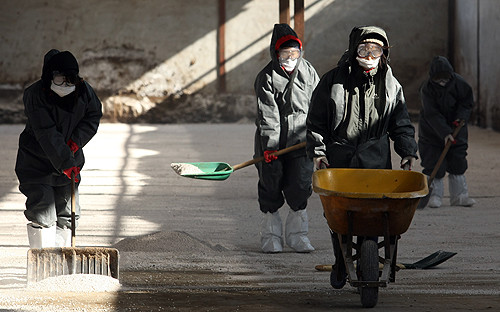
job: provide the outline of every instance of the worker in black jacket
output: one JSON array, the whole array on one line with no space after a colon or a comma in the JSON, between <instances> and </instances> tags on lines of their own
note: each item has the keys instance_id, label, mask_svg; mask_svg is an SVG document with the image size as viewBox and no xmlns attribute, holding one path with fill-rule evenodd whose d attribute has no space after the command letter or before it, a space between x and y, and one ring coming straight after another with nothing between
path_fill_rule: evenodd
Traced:
<instances>
[{"instance_id":1,"label":"worker in black jacket","mask_svg":"<svg viewBox=\"0 0 500 312\"><path fill-rule=\"evenodd\" d=\"M414 128L410 120L403 93L403 88L394 76L391 68L388 63L389 53L389 41L385 31L378 26L359 26L353 28L349 37L349 47L335 67L323 76L313 94L307 120L307 144L306 149L309 157L313 159L316 169L335 168L392 169L390 140L394 141L394 150L401 158L400 166L411 169L417 157L417 145ZM341 251L338 234L331 230L331 234L336 261L331 281L333 288L342 288L346 282L345 264Z\"/></svg>"},{"instance_id":2,"label":"worker in black jacket","mask_svg":"<svg viewBox=\"0 0 500 312\"><path fill-rule=\"evenodd\" d=\"M80 77L78 62L71 52L52 49L45 55L41 79L29 86L24 92L23 100L27 119L26 125L19 138L19 145L15 170L20 184L19 189L26 197L26 209L24 213L29 222L27 228L30 248L37 248L70 246L71 236L71 176L75 175L76 187L76 221L80 214L77 189L80 178L80 173L85 161L82 148L89 142L96 133L102 116L102 105L91 86Z\"/></svg>"},{"instance_id":3,"label":"worker in black jacket","mask_svg":"<svg viewBox=\"0 0 500 312\"><path fill-rule=\"evenodd\" d=\"M443 181L446 171L448 174L450 201L451 206L473 206L476 201L469 197L467 185L464 173L468 167L466 156L468 147L468 133L467 124L474 104L472 88L459 74L455 73L453 67L445 57L437 56L432 61L430 66L429 77L423 84L420 90L422 104L419 122L419 151L422 161L423 173L427 175L431 174L447 142L452 141L450 148L432 183L432 192L428 203L428 207L437 208L441 206L444 189ZM454 139L452 135L454 129L462 120L466 122Z\"/></svg>"}]
</instances>

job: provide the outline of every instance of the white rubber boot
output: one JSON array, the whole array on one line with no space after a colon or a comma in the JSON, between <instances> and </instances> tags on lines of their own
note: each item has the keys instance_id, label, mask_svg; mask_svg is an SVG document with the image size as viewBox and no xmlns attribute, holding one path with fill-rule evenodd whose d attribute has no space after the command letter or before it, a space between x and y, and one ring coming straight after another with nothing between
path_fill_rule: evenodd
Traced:
<instances>
[{"instance_id":1,"label":"white rubber boot","mask_svg":"<svg viewBox=\"0 0 500 312\"><path fill-rule=\"evenodd\" d=\"M31 249L36 248L42 248L55 247L56 226L55 225L51 227L47 228L43 227L38 224L34 223L28 223L27 226L28 239L29 243Z\"/></svg>"},{"instance_id":2,"label":"white rubber boot","mask_svg":"<svg viewBox=\"0 0 500 312\"><path fill-rule=\"evenodd\" d=\"M71 247L71 229L67 228L61 228L58 226L56 226L56 234L55 243L56 247Z\"/></svg>"},{"instance_id":3,"label":"white rubber boot","mask_svg":"<svg viewBox=\"0 0 500 312\"><path fill-rule=\"evenodd\" d=\"M285 238L287 245L293 249L297 252L305 253L310 252L315 250L307 236L308 232L308 216L306 210L293 211L291 208L286 219L285 230Z\"/></svg>"},{"instance_id":4,"label":"white rubber boot","mask_svg":"<svg viewBox=\"0 0 500 312\"><path fill-rule=\"evenodd\" d=\"M464 175L450 175L448 176L449 180L450 204L452 206L463 206L468 207L473 206L476 202L473 198L469 198L467 185L466 180Z\"/></svg>"},{"instance_id":5,"label":"white rubber boot","mask_svg":"<svg viewBox=\"0 0 500 312\"><path fill-rule=\"evenodd\" d=\"M282 224L280 216L278 211L274 213L264 213L261 225L261 233L260 231L261 239L261 247L263 252L268 253L275 253L282 252L283 248L282 228Z\"/></svg>"},{"instance_id":6,"label":"white rubber boot","mask_svg":"<svg viewBox=\"0 0 500 312\"><path fill-rule=\"evenodd\" d=\"M431 184L432 192L429 201L428 206L432 208L439 208L442 204L442 199L444 191L444 185L443 178L439 179L435 178L432 182Z\"/></svg>"}]
</instances>

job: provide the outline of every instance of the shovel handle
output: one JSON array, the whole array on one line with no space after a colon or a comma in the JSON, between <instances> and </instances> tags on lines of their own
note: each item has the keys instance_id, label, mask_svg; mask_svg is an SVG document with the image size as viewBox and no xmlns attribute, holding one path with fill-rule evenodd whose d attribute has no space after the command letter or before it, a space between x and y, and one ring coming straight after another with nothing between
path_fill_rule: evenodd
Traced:
<instances>
[{"instance_id":1,"label":"shovel handle","mask_svg":"<svg viewBox=\"0 0 500 312\"><path fill-rule=\"evenodd\" d=\"M75 205L76 207L75 187L75 175L74 171L72 171L71 176L71 245L74 249L75 245L76 227L76 210Z\"/></svg>"},{"instance_id":2,"label":"shovel handle","mask_svg":"<svg viewBox=\"0 0 500 312\"><path fill-rule=\"evenodd\" d=\"M303 142L298 144L282 149L270 154L271 155L278 156L297 150L305 147L307 142ZM234 171L251 165L255 164L264 160L264 156L260 156L251 160L232 166L233 170Z\"/></svg>"},{"instance_id":3,"label":"shovel handle","mask_svg":"<svg viewBox=\"0 0 500 312\"><path fill-rule=\"evenodd\" d=\"M440 156L432 172L428 181L429 186L430 185L435 177L448 151L453 143L454 142L448 141L445 146L445 147ZM457 127L454 130L452 134L454 140L457 136L462 127L465 125L465 121L461 120Z\"/></svg>"}]
</instances>

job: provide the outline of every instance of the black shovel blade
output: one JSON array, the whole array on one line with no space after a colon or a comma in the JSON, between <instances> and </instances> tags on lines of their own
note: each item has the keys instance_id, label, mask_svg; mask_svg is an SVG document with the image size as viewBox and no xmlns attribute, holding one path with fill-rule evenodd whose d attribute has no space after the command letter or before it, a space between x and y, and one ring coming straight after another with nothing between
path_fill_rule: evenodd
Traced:
<instances>
[{"instance_id":1,"label":"black shovel blade","mask_svg":"<svg viewBox=\"0 0 500 312\"><path fill-rule=\"evenodd\" d=\"M428 269L432 267L436 266L446 261L458 253L454 252L449 252L440 250L436 252L412 264L403 264L406 270L407 269Z\"/></svg>"},{"instance_id":2,"label":"black shovel blade","mask_svg":"<svg viewBox=\"0 0 500 312\"><path fill-rule=\"evenodd\" d=\"M429 192L425 197L421 198L418 204L417 209L422 209L426 207L429 201L431 193L432 193L432 189L429 185Z\"/></svg>"}]
</instances>

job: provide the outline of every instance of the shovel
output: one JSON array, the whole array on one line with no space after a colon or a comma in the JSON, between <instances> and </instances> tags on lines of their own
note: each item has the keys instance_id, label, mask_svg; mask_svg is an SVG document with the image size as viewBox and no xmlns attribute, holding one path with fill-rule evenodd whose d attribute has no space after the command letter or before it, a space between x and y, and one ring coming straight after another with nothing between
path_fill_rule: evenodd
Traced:
<instances>
[{"instance_id":1,"label":"shovel","mask_svg":"<svg viewBox=\"0 0 500 312\"><path fill-rule=\"evenodd\" d=\"M458 253L453 252L449 252L440 250L414 263L408 264L404 264L397 263L396 265L397 269L428 269L436 266L446 261ZM332 271L332 265L315 265L315 269L319 271Z\"/></svg>"},{"instance_id":2,"label":"shovel","mask_svg":"<svg viewBox=\"0 0 500 312\"><path fill-rule=\"evenodd\" d=\"M27 257L27 283L37 282L46 278L71 274L93 274L110 276L117 279L119 278L119 254L118 250L114 248L94 247L75 247L75 218L76 214L75 209L76 204L75 193L75 176L72 172L71 187L71 247L57 247L51 248L29 249Z\"/></svg>"},{"instance_id":3,"label":"shovel","mask_svg":"<svg viewBox=\"0 0 500 312\"><path fill-rule=\"evenodd\" d=\"M432 191L432 182L441 166L448 151L453 143L452 141L448 141L445 146L445 147L440 156L429 178L428 183L429 192L428 193L425 197L421 198L417 207L417 209L421 209L425 208L429 201ZM464 120L461 120L457 127L454 130L452 134L454 140L457 136L462 127L464 126L465 122Z\"/></svg>"},{"instance_id":4,"label":"shovel","mask_svg":"<svg viewBox=\"0 0 500 312\"><path fill-rule=\"evenodd\" d=\"M184 177L209 180L224 180L228 178L233 171L255 164L264 160L263 156L232 166L223 162L208 162L186 163L171 163L172 169L178 174ZM278 156L306 147L306 141L301 143L297 144L270 154L271 155Z\"/></svg>"}]
</instances>

